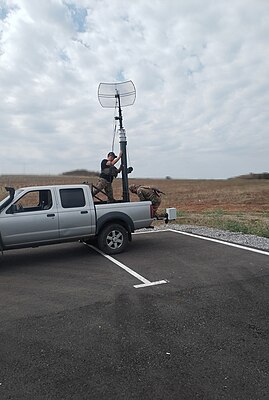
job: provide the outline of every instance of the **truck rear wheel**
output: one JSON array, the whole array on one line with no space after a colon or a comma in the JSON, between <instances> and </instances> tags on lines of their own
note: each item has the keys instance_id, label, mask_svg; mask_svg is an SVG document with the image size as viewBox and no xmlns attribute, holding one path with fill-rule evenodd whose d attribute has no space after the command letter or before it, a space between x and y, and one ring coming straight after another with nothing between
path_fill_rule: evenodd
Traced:
<instances>
[{"instance_id":1,"label":"truck rear wheel","mask_svg":"<svg viewBox=\"0 0 269 400\"><path fill-rule=\"evenodd\" d=\"M122 225L118 224L110 224L102 229L98 236L98 246L100 250L107 254L115 254L123 252L128 244L128 233L126 229Z\"/></svg>"}]
</instances>

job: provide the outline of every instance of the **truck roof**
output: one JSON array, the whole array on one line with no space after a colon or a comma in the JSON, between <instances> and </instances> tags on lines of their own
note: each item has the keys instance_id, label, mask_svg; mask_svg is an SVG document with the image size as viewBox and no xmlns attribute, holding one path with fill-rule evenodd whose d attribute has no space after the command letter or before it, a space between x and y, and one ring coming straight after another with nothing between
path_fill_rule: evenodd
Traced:
<instances>
[{"instance_id":1,"label":"truck roof","mask_svg":"<svg viewBox=\"0 0 269 400\"><path fill-rule=\"evenodd\" d=\"M89 188L89 185L87 184L59 184L55 185L47 185L29 186L21 187L15 190L21 190L19 191L26 190L36 190L54 188L58 189L65 188L71 188L84 187Z\"/></svg>"}]
</instances>

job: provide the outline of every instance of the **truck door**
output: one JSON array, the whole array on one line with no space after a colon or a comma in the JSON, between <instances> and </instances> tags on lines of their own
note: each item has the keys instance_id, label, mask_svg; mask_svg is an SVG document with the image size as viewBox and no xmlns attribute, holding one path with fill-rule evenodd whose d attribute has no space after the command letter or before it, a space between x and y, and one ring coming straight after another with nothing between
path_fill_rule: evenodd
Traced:
<instances>
[{"instance_id":1,"label":"truck door","mask_svg":"<svg viewBox=\"0 0 269 400\"><path fill-rule=\"evenodd\" d=\"M49 189L33 190L26 193L4 211L0 214L1 222L1 233L3 244L7 247L34 244L40 242L55 240L59 238L58 220L56 204L54 204L51 192Z\"/></svg>"},{"instance_id":2,"label":"truck door","mask_svg":"<svg viewBox=\"0 0 269 400\"><path fill-rule=\"evenodd\" d=\"M87 236L95 232L95 216L94 209L90 207L89 200L86 196L83 188L76 187L72 188L60 188L59 191L60 200L59 215L59 229L61 238L73 238Z\"/></svg>"}]
</instances>

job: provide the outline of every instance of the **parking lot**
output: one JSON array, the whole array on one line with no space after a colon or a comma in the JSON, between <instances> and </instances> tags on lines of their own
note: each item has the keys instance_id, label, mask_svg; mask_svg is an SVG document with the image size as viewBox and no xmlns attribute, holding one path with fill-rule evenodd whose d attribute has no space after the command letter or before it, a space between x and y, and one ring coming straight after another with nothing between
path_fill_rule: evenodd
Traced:
<instances>
[{"instance_id":1,"label":"parking lot","mask_svg":"<svg viewBox=\"0 0 269 400\"><path fill-rule=\"evenodd\" d=\"M6 252L0 259L0 399L7 399L102 399L264 399L269 397L269 352L268 348L269 330L269 253L168 230L135 234L127 251L114 257L106 256L93 247L80 243L74 243Z\"/></svg>"}]
</instances>

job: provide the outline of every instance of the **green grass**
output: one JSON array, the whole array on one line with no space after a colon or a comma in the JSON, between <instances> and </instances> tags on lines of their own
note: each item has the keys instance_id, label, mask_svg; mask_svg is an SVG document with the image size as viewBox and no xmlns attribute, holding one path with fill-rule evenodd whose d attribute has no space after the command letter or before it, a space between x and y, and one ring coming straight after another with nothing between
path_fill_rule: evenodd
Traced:
<instances>
[{"instance_id":1,"label":"green grass","mask_svg":"<svg viewBox=\"0 0 269 400\"><path fill-rule=\"evenodd\" d=\"M216 210L200 212L187 212L177 211L177 223L182 224L187 224L210 227L234 232L238 232L246 234L250 234L262 237L269 238L269 212L253 213L254 214L239 212L229 212L221 209Z\"/></svg>"},{"instance_id":2,"label":"green grass","mask_svg":"<svg viewBox=\"0 0 269 400\"><path fill-rule=\"evenodd\" d=\"M258 221L243 223L245 222L239 222L235 220L231 220L227 221L220 222L219 226L223 229L234 232L240 232L246 234L250 234L267 238L269 238L269 230L268 226L264 225L262 222Z\"/></svg>"}]
</instances>

